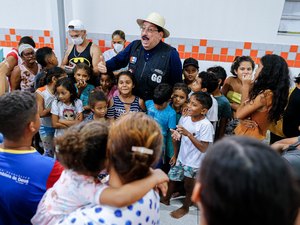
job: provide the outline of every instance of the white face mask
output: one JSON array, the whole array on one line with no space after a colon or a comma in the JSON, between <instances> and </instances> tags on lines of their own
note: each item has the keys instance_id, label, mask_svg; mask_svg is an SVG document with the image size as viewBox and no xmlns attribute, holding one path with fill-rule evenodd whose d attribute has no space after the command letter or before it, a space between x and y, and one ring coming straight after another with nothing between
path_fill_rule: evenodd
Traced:
<instances>
[{"instance_id":1,"label":"white face mask","mask_svg":"<svg viewBox=\"0 0 300 225\"><path fill-rule=\"evenodd\" d=\"M74 45L81 45L83 42L84 41L82 37L80 36L76 38L71 38L72 41Z\"/></svg>"},{"instance_id":2,"label":"white face mask","mask_svg":"<svg viewBox=\"0 0 300 225\"><path fill-rule=\"evenodd\" d=\"M114 45L113 43L114 50L118 53L122 51L124 47L122 44L116 43Z\"/></svg>"}]
</instances>

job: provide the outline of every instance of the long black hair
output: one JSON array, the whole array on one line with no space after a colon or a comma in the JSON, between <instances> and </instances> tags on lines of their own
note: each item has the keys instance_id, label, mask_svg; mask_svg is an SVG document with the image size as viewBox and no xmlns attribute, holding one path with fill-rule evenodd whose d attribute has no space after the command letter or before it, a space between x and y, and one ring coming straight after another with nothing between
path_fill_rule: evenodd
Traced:
<instances>
[{"instance_id":1,"label":"long black hair","mask_svg":"<svg viewBox=\"0 0 300 225\"><path fill-rule=\"evenodd\" d=\"M263 67L259 74L257 79L254 84L250 92L249 96L251 100L255 99L259 94L268 89L270 89L273 93L272 106L269 112L268 118L270 122L274 122L278 121L280 117L283 113L286 105L288 101L288 97L290 84L290 79L288 66L285 60L280 56L273 54L269 54L271 55L266 55L261 58L261 62Z\"/></svg>"}]
</instances>

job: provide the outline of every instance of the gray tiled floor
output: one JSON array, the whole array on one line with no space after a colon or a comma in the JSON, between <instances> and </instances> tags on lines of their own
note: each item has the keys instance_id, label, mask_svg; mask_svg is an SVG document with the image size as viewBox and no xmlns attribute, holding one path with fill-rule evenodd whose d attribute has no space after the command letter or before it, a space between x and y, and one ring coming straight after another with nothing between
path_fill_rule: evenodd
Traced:
<instances>
[{"instance_id":1,"label":"gray tiled floor","mask_svg":"<svg viewBox=\"0 0 300 225\"><path fill-rule=\"evenodd\" d=\"M177 208L181 207L183 199L183 197L179 197L181 198L171 199L170 204L170 206L167 206L163 204L160 204L160 224L163 225L199 225L199 211L196 206L191 206L190 209L189 213L183 217L179 219L175 219L170 216L170 212L177 209Z\"/></svg>"}]
</instances>

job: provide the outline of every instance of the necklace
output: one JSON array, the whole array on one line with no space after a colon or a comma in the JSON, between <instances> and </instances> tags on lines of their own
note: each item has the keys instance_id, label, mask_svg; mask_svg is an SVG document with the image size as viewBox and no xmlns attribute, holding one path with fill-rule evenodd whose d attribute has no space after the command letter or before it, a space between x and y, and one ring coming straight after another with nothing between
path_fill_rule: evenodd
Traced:
<instances>
[{"instance_id":1,"label":"necklace","mask_svg":"<svg viewBox=\"0 0 300 225\"><path fill-rule=\"evenodd\" d=\"M75 57L78 58L80 56L83 51L81 52L77 51L78 53L78 55L76 55L76 46L74 44L74 48L73 52Z\"/></svg>"}]
</instances>

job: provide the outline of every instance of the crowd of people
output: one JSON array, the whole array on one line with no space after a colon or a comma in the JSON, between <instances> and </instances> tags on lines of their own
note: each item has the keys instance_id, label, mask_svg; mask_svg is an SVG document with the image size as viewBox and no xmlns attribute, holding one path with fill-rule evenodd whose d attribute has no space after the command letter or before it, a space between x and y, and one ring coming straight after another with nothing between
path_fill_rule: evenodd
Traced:
<instances>
[{"instance_id":1,"label":"crowd of people","mask_svg":"<svg viewBox=\"0 0 300 225\"><path fill-rule=\"evenodd\" d=\"M171 212L171 216L178 219L187 214L193 202L201 209L201 225L230 224L265 224L296 224L300 202L299 184L300 176L300 161L299 140L300 128L299 105L300 73L295 79L295 88L290 83L291 77L287 63L281 56L271 54L263 55L255 71L255 64L250 56L239 56L234 59L231 69L232 76L228 76L223 66L215 66L202 71L196 59L187 57L182 64L176 49L162 41L171 34L165 27L165 19L156 12L143 19L136 19L141 31L141 37L126 46L125 32L118 30L112 33L112 48L102 54L98 46L88 40L84 24L79 20L71 20L68 25L68 32L72 42L68 47L60 66L53 49L46 47L35 50L35 43L29 36L21 37L18 48L11 51L0 65L0 184L0 224L159 224L159 203L170 205L173 196L184 195L183 206ZM269 145L265 144L269 130L271 134Z\"/></svg>"}]
</instances>

